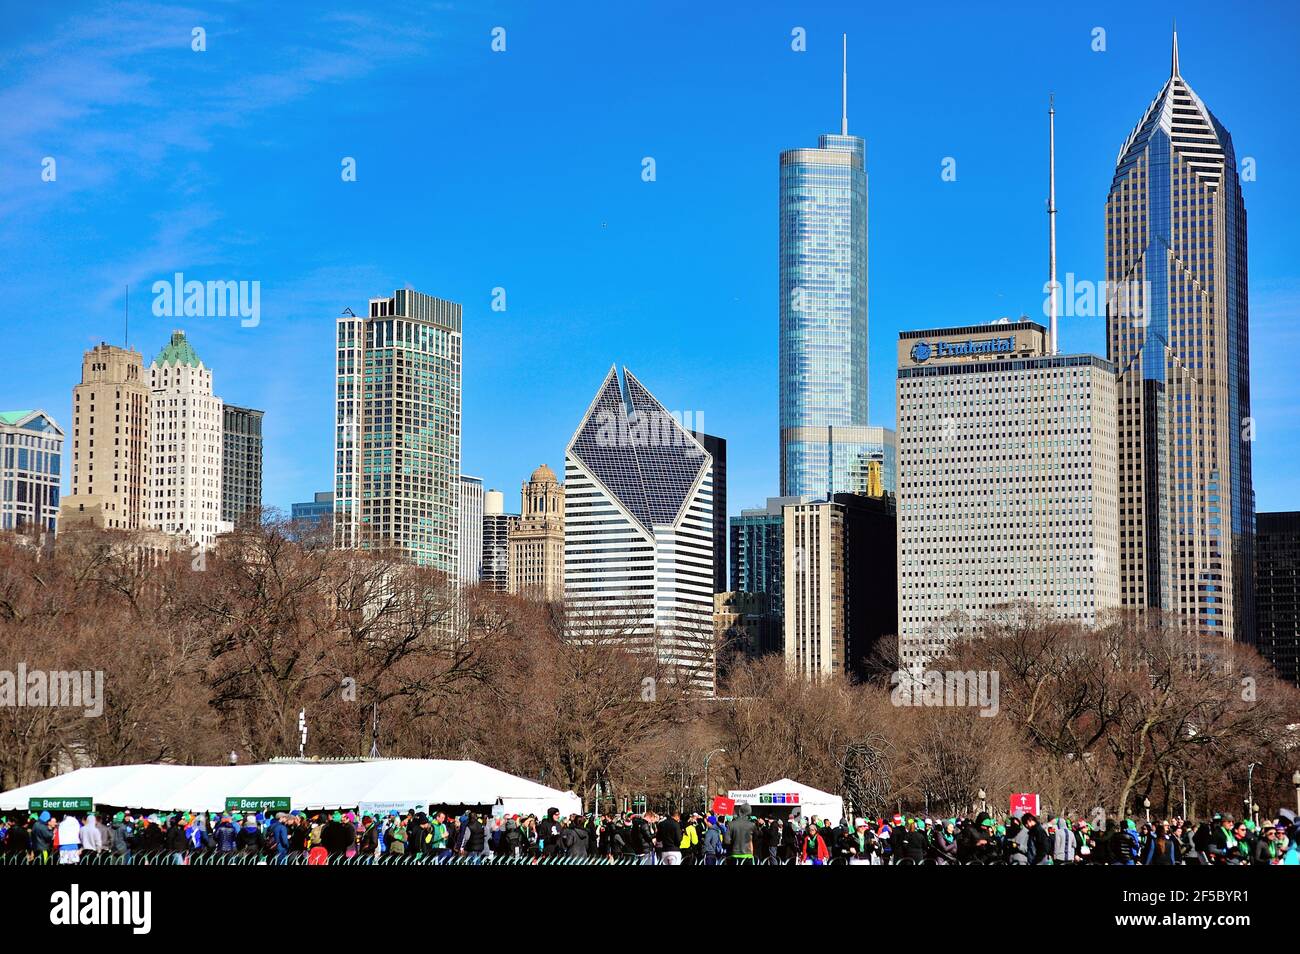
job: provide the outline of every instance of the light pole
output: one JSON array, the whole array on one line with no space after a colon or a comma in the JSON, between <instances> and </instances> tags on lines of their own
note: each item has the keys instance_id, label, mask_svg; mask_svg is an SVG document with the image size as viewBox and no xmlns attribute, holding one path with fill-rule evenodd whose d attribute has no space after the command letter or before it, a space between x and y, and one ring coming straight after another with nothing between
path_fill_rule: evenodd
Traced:
<instances>
[{"instance_id":1,"label":"light pole","mask_svg":"<svg viewBox=\"0 0 1300 954\"><path fill-rule=\"evenodd\" d=\"M1300 817L1300 770L1298 770L1293 773L1292 779L1293 785L1296 789L1297 807L1297 816Z\"/></svg>"},{"instance_id":2,"label":"light pole","mask_svg":"<svg viewBox=\"0 0 1300 954\"><path fill-rule=\"evenodd\" d=\"M1253 821L1252 807L1254 803L1253 796L1253 769L1260 763L1252 762L1248 764L1248 790L1246 800L1246 807L1248 815L1251 815Z\"/></svg>"},{"instance_id":3,"label":"light pole","mask_svg":"<svg viewBox=\"0 0 1300 954\"><path fill-rule=\"evenodd\" d=\"M1150 813L1150 809L1151 803L1149 797L1144 797L1143 803L1147 824L1150 825L1151 818Z\"/></svg>"},{"instance_id":4,"label":"light pole","mask_svg":"<svg viewBox=\"0 0 1300 954\"><path fill-rule=\"evenodd\" d=\"M982 787L978 791L977 796L980 800L981 804L981 810L987 813L986 792Z\"/></svg>"},{"instance_id":5,"label":"light pole","mask_svg":"<svg viewBox=\"0 0 1300 954\"><path fill-rule=\"evenodd\" d=\"M719 747L706 754L704 761L704 786L703 807L706 814L708 813L709 781L709 763L713 754L724 753L727 751L725 748Z\"/></svg>"}]
</instances>

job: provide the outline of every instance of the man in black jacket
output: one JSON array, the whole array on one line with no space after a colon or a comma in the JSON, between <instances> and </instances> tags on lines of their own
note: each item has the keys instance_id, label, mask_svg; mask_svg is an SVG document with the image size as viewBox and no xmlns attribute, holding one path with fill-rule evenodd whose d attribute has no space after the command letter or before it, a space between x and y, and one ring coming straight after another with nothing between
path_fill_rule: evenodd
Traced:
<instances>
[{"instance_id":1,"label":"man in black jacket","mask_svg":"<svg viewBox=\"0 0 1300 954\"><path fill-rule=\"evenodd\" d=\"M322 829L321 834L321 844L326 850L331 860L344 857L347 850L355 844L355 831L352 826L344 822L341 813L336 811Z\"/></svg>"},{"instance_id":2,"label":"man in black jacket","mask_svg":"<svg viewBox=\"0 0 1300 954\"><path fill-rule=\"evenodd\" d=\"M1022 823L1028 831L1029 839L1029 856L1030 864L1037 865L1046 865L1051 863L1052 853L1048 837L1045 830L1036 816L1027 812L1022 818Z\"/></svg>"},{"instance_id":3,"label":"man in black jacket","mask_svg":"<svg viewBox=\"0 0 1300 954\"><path fill-rule=\"evenodd\" d=\"M680 821L680 810L674 808L668 816L660 821L656 835L660 854L659 863L667 865L680 865L682 860L681 847L682 832Z\"/></svg>"},{"instance_id":4,"label":"man in black jacket","mask_svg":"<svg viewBox=\"0 0 1300 954\"><path fill-rule=\"evenodd\" d=\"M629 841L632 852L639 856L642 862L648 864L654 863L654 850L655 830L648 818L642 815L634 815L630 827L630 837Z\"/></svg>"},{"instance_id":5,"label":"man in black jacket","mask_svg":"<svg viewBox=\"0 0 1300 954\"><path fill-rule=\"evenodd\" d=\"M558 808L550 808L547 813L546 818L539 822L537 827L539 844L541 853L547 857L557 857L561 852L561 828Z\"/></svg>"},{"instance_id":6,"label":"man in black jacket","mask_svg":"<svg viewBox=\"0 0 1300 954\"><path fill-rule=\"evenodd\" d=\"M480 815L475 812L469 812L459 838L458 846L460 855L478 859L485 853L486 839L486 830Z\"/></svg>"}]
</instances>

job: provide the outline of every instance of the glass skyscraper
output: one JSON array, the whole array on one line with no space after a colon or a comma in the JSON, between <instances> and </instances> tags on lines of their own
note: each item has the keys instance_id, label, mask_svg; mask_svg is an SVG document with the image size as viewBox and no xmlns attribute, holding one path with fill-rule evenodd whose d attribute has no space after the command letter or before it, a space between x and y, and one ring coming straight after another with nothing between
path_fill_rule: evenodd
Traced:
<instances>
[{"instance_id":1,"label":"glass skyscraper","mask_svg":"<svg viewBox=\"0 0 1300 954\"><path fill-rule=\"evenodd\" d=\"M337 320L336 435L334 545L355 548L397 547L417 564L432 567L455 579L459 570L460 450L462 309L460 304L400 288L389 298L371 298L366 318L347 312Z\"/></svg>"},{"instance_id":2,"label":"glass skyscraper","mask_svg":"<svg viewBox=\"0 0 1300 954\"><path fill-rule=\"evenodd\" d=\"M1170 76L1120 150L1107 202L1107 328L1109 356L1120 372L1119 443L1121 600L1125 606L1176 611L1194 620L1201 630L1248 642L1255 641L1253 586L1255 515L1251 470L1246 215L1231 136L1181 76L1175 33Z\"/></svg>"},{"instance_id":3,"label":"glass skyscraper","mask_svg":"<svg viewBox=\"0 0 1300 954\"><path fill-rule=\"evenodd\" d=\"M868 454L884 452L868 430L868 308L867 181L864 139L848 135L846 117L839 135L821 135L817 148L785 150L780 156L779 373L780 478L782 495L825 495L854 490L852 474L863 469Z\"/></svg>"},{"instance_id":4,"label":"glass skyscraper","mask_svg":"<svg viewBox=\"0 0 1300 954\"><path fill-rule=\"evenodd\" d=\"M42 410L0 411L0 483L4 491L0 495L0 530L9 531L27 529L55 532L60 508L61 463L64 433L52 417Z\"/></svg>"}]
</instances>

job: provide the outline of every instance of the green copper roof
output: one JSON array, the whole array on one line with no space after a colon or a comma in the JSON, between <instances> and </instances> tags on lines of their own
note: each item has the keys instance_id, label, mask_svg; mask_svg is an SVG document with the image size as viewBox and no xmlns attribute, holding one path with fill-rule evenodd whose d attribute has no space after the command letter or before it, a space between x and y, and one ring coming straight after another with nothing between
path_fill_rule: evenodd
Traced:
<instances>
[{"instance_id":1,"label":"green copper roof","mask_svg":"<svg viewBox=\"0 0 1300 954\"><path fill-rule=\"evenodd\" d=\"M0 413L0 422L8 425L12 425L16 424L25 417L34 412L30 410L6 411Z\"/></svg>"},{"instance_id":2,"label":"green copper roof","mask_svg":"<svg viewBox=\"0 0 1300 954\"><path fill-rule=\"evenodd\" d=\"M184 365L196 367L203 363L187 340L183 331L177 330L172 333L169 344L162 350L154 360L152 364L163 365Z\"/></svg>"}]
</instances>

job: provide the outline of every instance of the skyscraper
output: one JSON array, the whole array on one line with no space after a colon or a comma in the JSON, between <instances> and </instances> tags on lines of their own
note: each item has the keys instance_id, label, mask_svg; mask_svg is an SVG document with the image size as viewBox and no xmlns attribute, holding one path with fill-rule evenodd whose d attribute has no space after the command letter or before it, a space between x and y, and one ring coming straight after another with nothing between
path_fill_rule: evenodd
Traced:
<instances>
[{"instance_id":1,"label":"skyscraper","mask_svg":"<svg viewBox=\"0 0 1300 954\"><path fill-rule=\"evenodd\" d=\"M781 613L781 583L783 575L783 524L782 507L800 498L769 498L765 507L742 509L740 516L730 517L730 590L736 592L763 593L769 595L773 612Z\"/></svg>"},{"instance_id":2,"label":"skyscraper","mask_svg":"<svg viewBox=\"0 0 1300 954\"><path fill-rule=\"evenodd\" d=\"M1116 482L1116 379L1114 366L1094 354L1052 355L1046 327L1026 321L900 332L898 347L898 627L900 660L908 668L921 668L994 608L1021 601L1037 604L1060 618L1088 625L1096 623L1099 611L1118 606L1118 512Z\"/></svg>"},{"instance_id":3,"label":"skyscraper","mask_svg":"<svg viewBox=\"0 0 1300 954\"><path fill-rule=\"evenodd\" d=\"M40 410L0 411L0 530L9 531L24 529L55 533L60 508L61 466L64 432L51 416Z\"/></svg>"},{"instance_id":4,"label":"skyscraper","mask_svg":"<svg viewBox=\"0 0 1300 954\"><path fill-rule=\"evenodd\" d=\"M1259 652L1275 667L1279 678L1300 686L1300 511L1285 512L1262 512L1257 514L1257 537L1256 584Z\"/></svg>"},{"instance_id":5,"label":"skyscraper","mask_svg":"<svg viewBox=\"0 0 1300 954\"><path fill-rule=\"evenodd\" d=\"M897 633L896 515L894 498L845 493L824 500L792 503L783 508L784 612L783 639L787 670L814 679L835 674L865 675L865 663L879 638Z\"/></svg>"},{"instance_id":6,"label":"skyscraper","mask_svg":"<svg viewBox=\"0 0 1300 954\"><path fill-rule=\"evenodd\" d=\"M419 565L434 567L453 578L459 573L459 535L462 309L459 304L400 288L389 298L371 298L367 317L357 317L348 310L337 321L336 442L335 475L335 545L366 548L396 546Z\"/></svg>"},{"instance_id":7,"label":"skyscraper","mask_svg":"<svg viewBox=\"0 0 1300 954\"><path fill-rule=\"evenodd\" d=\"M1107 311L1108 354L1119 370L1119 449L1121 598L1125 606L1175 611L1192 619L1200 630L1254 643L1253 582L1255 518L1251 470L1246 215L1231 136L1181 76L1175 32L1170 76L1120 149L1106 207Z\"/></svg>"},{"instance_id":8,"label":"skyscraper","mask_svg":"<svg viewBox=\"0 0 1300 954\"><path fill-rule=\"evenodd\" d=\"M71 494L61 502L60 528L82 525L100 529L142 530L150 524L148 518L151 431L150 416L151 391L140 352L102 343L84 353L81 380L74 388Z\"/></svg>"},{"instance_id":9,"label":"skyscraper","mask_svg":"<svg viewBox=\"0 0 1300 954\"><path fill-rule=\"evenodd\" d=\"M520 516L504 513L504 498L502 492L489 489L484 494L483 513L481 586L492 591L504 593L509 590L509 573L508 544L510 532L519 524Z\"/></svg>"},{"instance_id":10,"label":"skyscraper","mask_svg":"<svg viewBox=\"0 0 1300 954\"><path fill-rule=\"evenodd\" d=\"M622 390L615 367L610 369L567 447L565 473L565 589L574 619L570 636L593 639L608 631L627 641L631 647L655 652L659 660L705 691L712 692L714 681L712 644L713 588L713 461L705 449L625 368Z\"/></svg>"},{"instance_id":11,"label":"skyscraper","mask_svg":"<svg viewBox=\"0 0 1300 954\"><path fill-rule=\"evenodd\" d=\"M714 593L727 591L727 552L728 548L727 497L727 444L726 439L703 433L696 433L696 437L713 459L714 509L713 520L714 555Z\"/></svg>"},{"instance_id":12,"label":"skyscraper","mask_svg":"<svg viewBox=\"0 0 1300 954\"><path fill-rule=\"evenodd\" d=\"M780 481L782 495L825 495L851 490L849 473L868 450L868 300L867 177L864 139L848 135L846 63L841 133L822 135L817 147L785 150L780 156L779 366Z\"/></svg>"},{"instance_id":13,"label":"skyscraper","mask_svg":"<svg viewBox=\"0 0 1300 954\"><path fill-rule=\"evenodd\" d=\"M564 599L564 537L565 491L552 470L542 463L521 487L521 513L516 526L509 531L509 592L545 601L558 601Z\"/></svg>"},{"instance_id":14,"label":"skyscraper","mask_svg":"<svg viewBox=\"0 0 1300 954\"><path fill-rule=\"evenodd\" d=\"M222 489L222 519L233 524L251 515L254 520L260 519L262 503L263 469L263 439L262 435L263 411L225 403L223 414Z\"/></svg>"},{"instance_id":15,"label":"skyscraper","mask_svg":"<svg viewBox=\"0 0 1300 954\"><path fill-rule=\"evenodd\" d=\"M224 409L222 400L214 395L212 371L201 360L181 330L177 330L149 367L151 394L152 469L150 474L149 517L152 527L181 538L192 546L211 547L217 535L230 529L222 514L223 448Z\"/></svg>"},{"instance_id":16,"label":"skyscraper","mask_svg":"<svg viewBox=\"0 0 1300 954\"><path fill-rule=\"evenodd\" d=\"M479 584L481 575L483 559L483 536L484 494L483 484L480 478L461 475L459 493L459 577L464 583Z\"/></svg>"}]
</instances>

